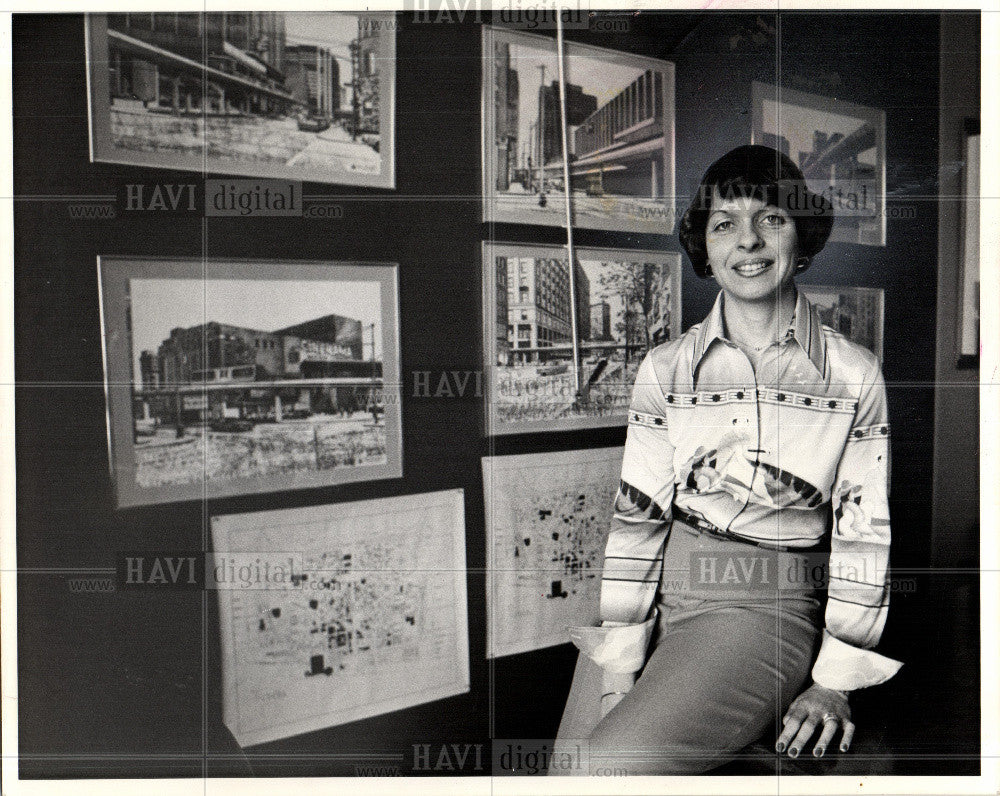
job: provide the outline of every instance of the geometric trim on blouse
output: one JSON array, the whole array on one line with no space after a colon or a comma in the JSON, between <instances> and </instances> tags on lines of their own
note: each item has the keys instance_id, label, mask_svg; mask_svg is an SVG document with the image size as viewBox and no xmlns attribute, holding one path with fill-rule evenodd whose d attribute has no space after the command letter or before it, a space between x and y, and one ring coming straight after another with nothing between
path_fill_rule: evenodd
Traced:
<instances>
[{"instance_id":1,"label":"geometric trim on blouse","mask_svg":"<svg viewBox=\"0 0 1000 796\"><path fill-rule=\"evenodd\" d=\"M667 425L666 418L650 414L630 411L628 418L629 423L641 425L654 428L658 427L666 429Z\"/></svg>"},{"instance_id":2,"label":"geometric trim on blouse","mask_svg":"<svg viewBox=\"0 0 1000 796\"><path fill-rule=\"evenodd\" d=\"M853 414L858 408L858 402L852 398L830 398L771 388L748 390L739 387L716 391L700 391L696 393L664 393L665 401L673 408L694 408L700 405L719 406L734 403L752 403L756 400L765 403L804 408L829 413ZM629 422L654 427L667 425L666 418L656 415L629 410Z\"/></svg>"},{"instance_id":3,"label":"geometric trim on blouse","mask_svg":"<svg viewBox=\"0 0 1000 796\"><path fill-rule=\"evenodd\" d=\"M867 439L875 439L888 438L890 435L890 426L886 423L871 426L851 428L848 438L848 442L857 441L861 441Z\"/></svg>"}]
</instances>

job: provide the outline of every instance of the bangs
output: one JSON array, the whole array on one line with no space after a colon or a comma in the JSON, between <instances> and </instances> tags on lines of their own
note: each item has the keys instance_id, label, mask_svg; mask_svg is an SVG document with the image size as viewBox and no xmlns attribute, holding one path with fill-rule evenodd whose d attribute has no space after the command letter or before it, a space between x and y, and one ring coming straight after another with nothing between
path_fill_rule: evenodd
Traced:
<instances>
[{"instance_id":1,"label":"bangs","mask_svg":"<svg viewBox=\"0 0 1000 796\"><path fill-rule=\"evenodd\" d=\"M707 186L709 190L706 198L709 203L705 208L708 209L714 194L716 190L723 201L740 199L745 200L760 200L766 205L772 205L780 207L779 198L782 192L775 181L768 179L768 175L738 174L725 177L716 184Z\"/></svg>"}]
</instances>

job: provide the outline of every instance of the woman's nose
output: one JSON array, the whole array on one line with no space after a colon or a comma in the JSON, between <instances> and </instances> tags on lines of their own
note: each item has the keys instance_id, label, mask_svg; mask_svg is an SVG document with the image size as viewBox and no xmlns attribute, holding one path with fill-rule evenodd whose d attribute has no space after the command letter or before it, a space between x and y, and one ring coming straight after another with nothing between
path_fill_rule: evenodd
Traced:
<instances>
[{"instance_id":1,"label":"woman's nose","mask_svg":"<svg viewBox=\"0 0 1000 796\"><path fill-rule=\"evenodd\" d=\"M749 251L759 247L763 241L758 231L753 223L747 223L742 226L739 237L738 244L741 248Z\"/></svg>"}]
</instances>

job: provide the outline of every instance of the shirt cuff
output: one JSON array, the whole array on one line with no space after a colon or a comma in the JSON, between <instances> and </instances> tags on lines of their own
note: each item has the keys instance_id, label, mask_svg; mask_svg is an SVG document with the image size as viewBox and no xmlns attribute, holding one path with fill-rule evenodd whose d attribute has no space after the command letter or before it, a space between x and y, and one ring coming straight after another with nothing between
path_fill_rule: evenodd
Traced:
<instances>
[{"instance_id":1,"label":"shirt cuff","mask_svg":"<svg viewBox=\"0 0 1000 796\"><path fill-rule=\"evenodd\" d=\"M848 691L869 687L883 683L895 675L902 666L902 662L887 657L875 652L847 644L824 630L822 645L812 671L813 681L822 686L833 690Z\"/></svg>"},{"instance_id":2,"label":"shirt cuff","mask_svg":"<svg viewBox=\"0 0 1000 796\"><path fill-rule=\"evenodd\" d=\"M638 672L644 666L649 642L656 622L655 612L651 618L642 623L630 624L606 622L601 626L577 626L569 628L570 639L579 650L607 672L615 674L628 674Z\"/></svg>"}]
</instances>

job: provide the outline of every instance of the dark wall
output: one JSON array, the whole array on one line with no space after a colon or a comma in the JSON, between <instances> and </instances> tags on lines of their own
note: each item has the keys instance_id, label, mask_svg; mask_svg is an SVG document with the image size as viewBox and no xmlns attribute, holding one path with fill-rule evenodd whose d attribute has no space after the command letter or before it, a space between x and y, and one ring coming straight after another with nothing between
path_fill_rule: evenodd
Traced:
<instances>
[{"instance_id":1,"label":"dark wall","mask_svg":"<svg viewBox=\"0 0 1000 796\"><path fill-rule=\"evenodd\" d=\"M481 369L480 248L482 239L559 243L561 231L480 223L480 27L472 24L415 24L402 13L397 37L396 190L388 192L309 185L304 192L390 197L390 202L343 200L344 220L326 222L295 218L205 219L190 213L121 212L115 221L72 221L62 201L18 201L15 210L15 319L21 772L22 776L265 775L353 774L352 753L410 755L413 743L484 743L491 737L547 738L554 734L576 654L569 645L487 663L485 659L484 534L480 456L622 444L623 428L484 440L481 398L414 398L412 372ZM116 511L108 475L96 268L99 253L399 262L404 477L397 480ZM122 550L202 549L209 515L319 504L451 488L465 489L472 691L466 695L241 752L221 722L216 602L211 592L71 594L62 568L108 568ZM922 194L934 194L937 170L938 18L935 14L798 14L643 14L633 18L630 34L568 33L569 39L675 61L677 72L676 181L679 207L710 161L751 137L750 84L755 78L886 110L889 174L915 174ZM937 240L935 203L915 201L917 221L889 222L886 248L830 244L802 281L883 287L886 292L885 363L893 425L894 561L925 565L929 549ZM14 17L14 143L17 196L123 195L126 182L202 182L200 175L88 163L83 18L51 15ZM676 237L579 231L577 244L680 250ZM686 265L683 284L683 327L702 319L714 299L714 283L699 281ZM891 629L917 610L903 599L891 613L887 652L904 656L912 647L911 635Z\"/></svg>"},{"instance_id":2,"label":"dark wall","mask_svg":"<svg viewBox=\"0 0 1000 796\"><path fill-rule=\"evenodd\" d=\"M959 334L962 268L962 205L958 202L940 202L939 285L937 367L938 390L935 407L933 523L932 565L943 567L974 567L979 555L979 423L970 425L969 418L978 418L980 367L959 366L960 339ZM964 182L963 165L966 126L969 121L979 124L981 87L980 20L978 14L950 14L942 19L940 72L942 84L941 94L949 99L939 107L940 132L941 196L962 195Z\"/></svg>"}]
</instances>

